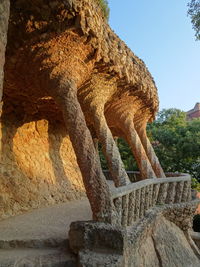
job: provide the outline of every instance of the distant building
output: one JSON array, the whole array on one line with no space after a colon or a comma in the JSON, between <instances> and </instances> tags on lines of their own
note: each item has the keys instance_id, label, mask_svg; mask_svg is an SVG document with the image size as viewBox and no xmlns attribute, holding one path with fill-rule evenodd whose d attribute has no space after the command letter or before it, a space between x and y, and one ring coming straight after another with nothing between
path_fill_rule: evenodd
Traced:
<instances>
[{"instance_id":1,"label":"distant building","mask_svg":"<svg viewBox=\"0 0 200 267\"><path fill-rule=\"evenodd\" d=\"M191 120L195 118L200 118L200 103L196 103L193 109L189 110L187 113L187 117L190 121Z\"/></svg>"}]
</instances>

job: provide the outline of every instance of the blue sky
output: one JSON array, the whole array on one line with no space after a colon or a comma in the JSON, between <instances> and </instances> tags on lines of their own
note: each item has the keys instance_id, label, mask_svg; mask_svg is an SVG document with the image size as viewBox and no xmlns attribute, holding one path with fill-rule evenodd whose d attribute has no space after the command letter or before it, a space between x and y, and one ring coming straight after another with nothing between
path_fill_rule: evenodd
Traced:
<instances>
[{"instance_id":1,"label":"blue sky","mask_svg":"<svg viewBox=\"0 0 200 267\"><path fill-rule=\"evenodd\" d=\"M160 109L174 107L186 111L193 108L196 102L200 102L200 41L196 41L190 20L187 16L187 2L190 0L166 0L168 1L155 0L151 1L147 0L126 0L122 1L118 0L108 0L110 8L110 16L109 23L111 27L120 38L125 41L132 51L144 61L155 79L158 90L160 102Z\"/></svg>"}]
</instances>

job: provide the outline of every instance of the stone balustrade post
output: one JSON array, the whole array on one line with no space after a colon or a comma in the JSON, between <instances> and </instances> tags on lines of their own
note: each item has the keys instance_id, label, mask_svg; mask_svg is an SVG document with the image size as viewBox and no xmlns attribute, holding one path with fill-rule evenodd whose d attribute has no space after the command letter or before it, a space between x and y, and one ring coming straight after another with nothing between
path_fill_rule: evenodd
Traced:
<instances>
[{"instance_id":1,"label":"stone balustrade post","mask_svg":"<svg viewBox=\"0 0 200 267\"><path fill-rule=\"evenodd\" d=\"M146 188L144 187L142 188L141 188L140 203L140 216L139 214L140 218L144 217L145 209L145 192Z\"/></svg>"},{"instance_id":2,"label":"stone balustrade post","mask_svg":"<svg viewBox=\"0 0 200 267\"><path fill-rule=\"evenodd\" d=\"M160 205L164 204L167 196L167 193L168 183L161 183L160 186L158 195L157 204L162 204Z\"/></svg>"},{"instance_id":3,"label":"stone balustrade post","mask_svg":"<svg viewBox=\"0 0 200 267\"><path fill-rule=\"evenodd\" d=\"M173 183L169 183L167 195L166 199L166 203L169 204L174 203L175 199L176 191L176 185L177 183L175 182L171 182Z\"/></svg>"},{"instance_id":4,"label":"stone balustrade post","mask_svg":"<svg viewBox=\"0 0 200 267\"><path fill-rule=\"evenodd\" d=\"M192 181L188 182L188 195L187 200L188 202L191 201L191 182Z\"/></svg>"},{"instance_id":5,"label":"stone balustrade post","mask_svg":"<svg viewBox=\"0 0 200 267\"><path fill-rule=\"evenodd\" d=\"M184 182L180 181L182 182L177 182L176 188L175 203L180 203L182 199L183 188L184 186Z\"/></svg>"},{"instance_id":6,"label":"stone balustrade post","mask_svg":"<svg viewBox=\"0 0 200 267\"><path fill-rule=\"evenodd\" d=\"M149 195L150 193L150 199L149 197L150 202L149 203L149 207L152 207L153 205L153 193L154 185L152 185L154 184L150 185L150 191Z\"/></svg>"},{"instance_id":7,"label":"stone balustrade post","mask_svg":"<svg viewBox=\"0 0 200 267\"><path fill-rule=\"evenodd\" d=\"M139 188L137 191L136 189L135 204L135 210L134 221L137 221L139 219L140 215L140 197L141 191Z\"/></svg>"},{"instance_id":8,"label":"stone balustrade post","mask_svg":"<svg viewBox=\"0 0 200 267\"><path fill-rule=\"evenodd\" d=\"M147 209L148 210L151 205L152 199L152 185L148 185L150 186L146 186L145 193L145 208L144 206L146 212Z\"/></svg>"},{"instance_id":9,"label":"stone balustrade post","mask_svg":"<svg viewBox=\"0 0 200 267\"><path fill-rule=\"evenodd\" d=\"M132 224L134 221L135 203L136 199L136 193L134 190L131 194L130 192L129 199L129 204L128 219L128 224L129 226L132 225Z\"/></svg>"},{"instance_id":10,"label":"stone balustrade post","mask_svg":"<svg viewBox=\"0 0 200 267\"><path fill-rule=\"evenodd\" d=\"M152 204L153 206L156 205L158 197L159 190L160 186L160 184L154 184L153 187Z\"/></svg>"},{"instance_id":11,"label":"stone balustrade post","mask_svg":"<svg viewBox=\"0 0 200 267\"><path fill-rule=\"evenodd\" d=\"M181 202L187 202L188 198L188 193L190 185L190 182L189 181L185 181L184 183L182 195Z\"/></svg>"},{"instance_id":12,"label":"stone balustrade post","mask_svg":"<svg viewBox=\"0 0 200 267\"><path fill-rule=\"evenodd\" d=\"M124 195L122 198L122 224L121 222L122 226L127 226L128 224L128 217L129 201L129 195Z\"/></svg>"}]
</instances>

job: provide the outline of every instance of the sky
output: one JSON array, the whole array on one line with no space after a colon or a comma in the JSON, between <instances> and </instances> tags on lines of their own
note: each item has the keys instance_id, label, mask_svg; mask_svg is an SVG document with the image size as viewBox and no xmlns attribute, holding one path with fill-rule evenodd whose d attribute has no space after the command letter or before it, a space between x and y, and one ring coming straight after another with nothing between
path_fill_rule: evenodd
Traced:
<instances>
[{"instance_id":1,"label":"sky","mask_svg":"<svg viewBox=\"0 0 200 267\"><path fill-rule=\"evenodd\" d=\"M189 0L151 0L153 1L145 0L108 0L110 11L110 15L109 24L116 34L128 45L131 50L145 62L149 70L153 76L157 85L160 103L160 110L164 108L176 108L187 111L193 108L196 102L200 102L200 41L195 41L195 34L190 19L187 15L187 4Z\"/></svg>"}]
</instances>

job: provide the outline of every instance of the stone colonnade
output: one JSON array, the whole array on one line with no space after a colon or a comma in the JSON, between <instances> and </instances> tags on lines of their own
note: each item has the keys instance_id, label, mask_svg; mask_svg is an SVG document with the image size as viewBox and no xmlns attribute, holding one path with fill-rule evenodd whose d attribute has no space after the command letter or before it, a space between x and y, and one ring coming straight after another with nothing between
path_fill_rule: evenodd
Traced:
<instances>
[{"instance_id":1,"label":"stone colonnade","mask_svg":"<svg viewBox=\"0 0 200 267\"><path fill-rule=\"evenodd\" d=\"M118 132L121 132L121 136L128 142L133 153L133 155L136 160L138 167L140 171L141 179L152 178L164 178L165 176L164 172L161 166L153 148L148 138L146 131L146 126L149 119L150 119L148 107L145 107L144 104L135 97L126 97L126 99L122 99L118 100L109 106L106 110L105 115L107 119L108 124L118 129Z\"/></svg>"},{"instance_id":2,"label":"stone colonnade","mask_svg":"<svg viewBox=\"0 0 200 267\"><path fill-rule=\"evenodd\" d=\"M116 133L128 141L141 173L142 179L149 178L164 177L163 171L146 135L146 124L150 117L154 116L158 106L157 91L155 84L150 74L142 61L133 54L128 48L112 31L101 16L101 11L96 13L96 6L92 0L72 1L65 0L56 1L54 5L44 5L44 1L38 0L36 9L32 1L27 1L27 6L22 2L11 2L11 10L12 20L10 20L5 72L7 76L5 88L5 94L13 96L13 101L18 98L19 103L30 101L36 108L44 98L50 97L51 102L48 107L58 114L58 110L62 112L65 124L71 140L83 178L83 180L95 220L113 222L116 218L116 210L113 204L110 189L102 171L99 158L92 139L97 138L102 145L112 178L116 187L126 186L130 183L117 146L114 139ZM44 11L49 15L44 19ZM16 28L20 34L16 35ZM17 49L13 44L18 44ZM94 134L90 130L94 128ZM23 76L19 75L23 72Z\"/></svg>"},{"instance_id":3,"label":"stone colonnade","mask_svg":"<svg viewBox=\"0 0 200 267\"><path fill-rule=\"evenodd\" d=\"M106 110L104 101L98 104L95 103L96 96L89 97L90 101L85 101L86 97L81 99L77 96L79 93L75 82L67 80L59 80L59 90L49 90L50 93L62 110L65 123L69 130L69 135L76 154L78 163L82 174L85 187L92 209L95 220L106 221L114 224L118 220L117 209L112 200L112 194L103 174L97 149L97 140L101 143L104 154L108 162L110 174L116 187L126 186L131 183L125 169L112 131L114 125L119 132L128 142L139 167L141 175L141 179L165 177L164 173L150 143L146 134L146 125L147 121L145 116L148 112L143 113L138 124L136 119L140 106L135 106L137 100L133 97L129 103L118 101L114 101ZM87 114L84 114L85 109L90 112L93 128L96 134L95 139L95 143L92 137L90 130L90 125L87 124Z\"/></svg>"}]
</instances>

